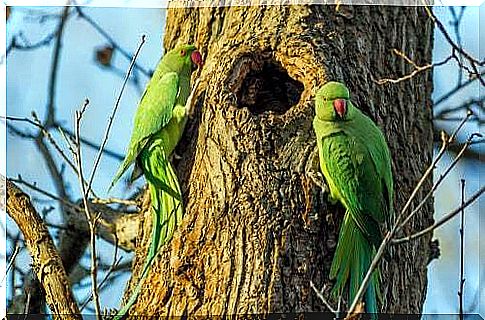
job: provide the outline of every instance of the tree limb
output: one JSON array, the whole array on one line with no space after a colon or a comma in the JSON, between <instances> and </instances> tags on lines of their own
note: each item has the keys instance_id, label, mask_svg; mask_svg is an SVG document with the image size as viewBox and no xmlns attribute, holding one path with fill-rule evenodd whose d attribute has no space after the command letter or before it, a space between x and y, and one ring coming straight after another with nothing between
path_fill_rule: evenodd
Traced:
<instances>
[{"instance_id":1,"label":"tree limb","mask_svg":"<svg viewBox=\"0 0 485 320\"><path fill-rule=\"evenodd\" d=\"M73 296L68 278L60 257L49 234L47 229L42 220L31 203L29 196L20 189L11 181L7 179L7 210L9 215L16 223L23 234L28 249L31 255L32 259L33 268L46 293L46 301L55 317L60 318L61 313L63 319L81 319L78 308ZM3 177L1 182L5 181Z\"/></svg>"}]
</instances>

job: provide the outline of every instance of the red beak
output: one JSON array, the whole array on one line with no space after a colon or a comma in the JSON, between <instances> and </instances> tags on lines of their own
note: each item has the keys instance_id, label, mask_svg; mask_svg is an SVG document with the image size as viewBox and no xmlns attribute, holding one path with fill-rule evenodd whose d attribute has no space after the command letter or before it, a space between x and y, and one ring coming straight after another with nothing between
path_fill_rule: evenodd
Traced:
<instances>
[{"instance_id":1,"label":"red beak","mask_svg":"<svg viewBox=\"0 0 485 320\"><path fill-rule=\"evenodd\" d=\"M191 57L192 62L198 66L198 67L202 67L204 63L204 62L201 55L199 51L196 50L192 52Z\"/></svg>"},{"instance_id":2,"label":"red beak","mask_svg":"<svg viewBox=\"0 0 485 320\"><path fill-rule=\"evenodd\" d=\"M346 105L346 100L344 99L336 99L333 101L333 105L335 110L339 116L341 118L343 118L345 116L347 108Z\"/></svg>"}]
</instances>

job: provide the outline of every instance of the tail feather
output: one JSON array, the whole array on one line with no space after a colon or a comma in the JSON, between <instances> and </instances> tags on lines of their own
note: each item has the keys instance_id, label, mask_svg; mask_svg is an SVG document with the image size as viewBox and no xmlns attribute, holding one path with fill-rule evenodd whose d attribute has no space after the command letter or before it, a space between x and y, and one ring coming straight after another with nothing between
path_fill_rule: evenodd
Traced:
<instances>
[{"instance_id":1,"label":"tail feather","mask_svg":"<svg viewBox=\"0 0 485 320\"><path fill-rule=\"evenodd\" d=\"M362 282L370 266L375 250L362 233L348 212L345 216L340 232L339 239L330 272L330 278L337 280L332 292L335 296L339 296L343 293L346 286L348 285L349 293L349 304L353 301ZM366 293L364 297L366 313L378 313L377 301L378 281L378 270L376 270L368 285Z\"/></svg>"},{"instance_id":2,"label":"tail feather","mask_svg":"<svg viewBox=\"0 0 485 320\"><path fill-rule=\"evenodd\" d=\"M148 182L150 194L153 219L151 242L146 261L140 278L132 294L127 302L114 318L116 320L124 319L128 315L128 311L136 301L145 279L149 272L151 266L161 246L170 241L177 226L181 222L183 214L183 209L180 195L181 191L177 176L169 161L163 161L161 166L159 154L155 151L154 153L142 158L144 171ZM165 192L166 188L161 188L160 181L165 186L169 186L172 192ZM175 191L179 197L175 198L173 195Z\"/></svg>"}]
</instances>

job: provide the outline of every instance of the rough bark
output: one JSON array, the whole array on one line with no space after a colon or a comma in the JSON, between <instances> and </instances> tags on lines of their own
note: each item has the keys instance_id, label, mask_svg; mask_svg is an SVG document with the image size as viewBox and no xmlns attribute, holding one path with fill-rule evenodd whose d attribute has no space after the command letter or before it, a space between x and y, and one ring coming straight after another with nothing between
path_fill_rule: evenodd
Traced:
<instances>
[{"instance_id":1,"label":"rough bark","mask_svg":"<svg viewBox=\"0 0 485 320\"><path fill-rule=\"evenodd\" d=\"M319 170L315 157L316 140L311 125L314 115L313 97L317 88L328 80L344 81L350 89L354 100L384 130L392 153L395 182L395 208L400 209L432 157L431 74L423 74L395 85L379 86L372 79L403 76L413 68L390 51L394 48L403 51L419 65L431 61L433 25L421 7L341 6L337 12L335 6L256 6L168 9L164 47L171 48L180 42L196 42L206 59L194 118L189 124L177 152L183 157L176 165L183 191L186 214L171 243L162 249L131 314L218 315L255 313L327 311L310 287L310 280L320 286L327 285L326 296L333 305L337 302L330 295L331 282L328 277L343 211L340 205L332 206L327 202L327 193L312 182L307 172ZM427 281L426 274L430 235L414 242L394 247L383 264L383 311L394 313L420 313L425 298ZM131 286L137 282L151 236L150 215L145 213ZM405 231L423 228L432 222L432 205L430 201Z\"/></svg>"},{"instance_id":2,"label":"rough bark","mask_svg":"<svg viewBox=\"0 0 485 320\"><path fill-rule=\"evenodd\" d=\"M11 218L15 221L22 233L25 239L26 246L29 251L32 258L33 269L44 289L46 301L55 319L81 319L77 305L74 299L65 269L63 267L62 262L48 231L42 220L31 203L29 197L12 182L7 179L7 195L6 200L7 206L7 210ZM34 305L38 302L34 300Z\"/></svg>"}]
</instances>

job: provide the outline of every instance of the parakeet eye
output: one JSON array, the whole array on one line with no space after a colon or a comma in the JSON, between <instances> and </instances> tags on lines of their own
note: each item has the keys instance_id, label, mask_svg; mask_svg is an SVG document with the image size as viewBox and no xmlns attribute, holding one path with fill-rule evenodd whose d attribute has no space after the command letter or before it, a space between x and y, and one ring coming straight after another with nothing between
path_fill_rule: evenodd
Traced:
<instances>
[{"instance_id":1,"label":"parakeet eye","mask_svg":"<svg viewBox=\"0 0 485 320\"><path fill-rule=\"evenodd\" d=\"M180 54L182 57L186 55L186 52L183 48L180 52Z\"/></svg>"}]
</instances>

